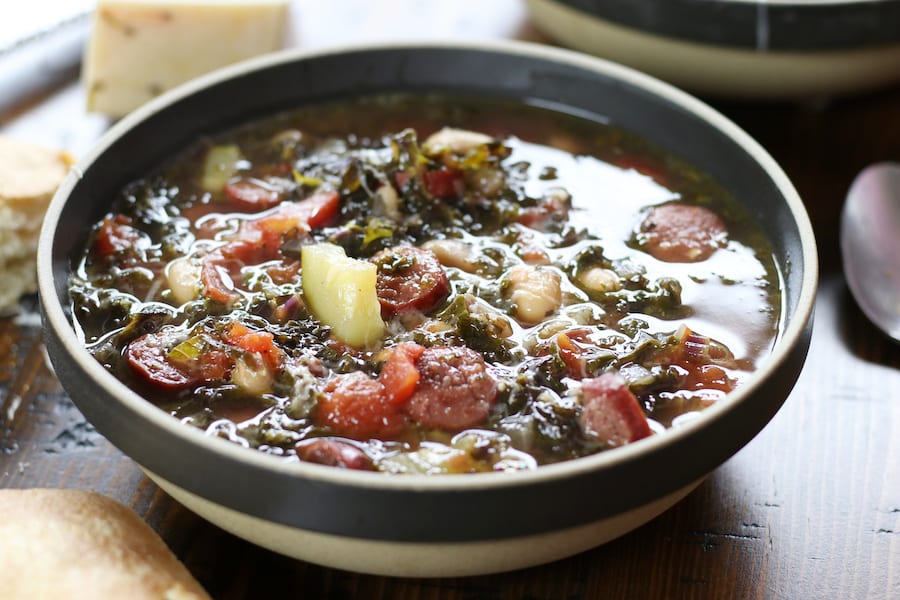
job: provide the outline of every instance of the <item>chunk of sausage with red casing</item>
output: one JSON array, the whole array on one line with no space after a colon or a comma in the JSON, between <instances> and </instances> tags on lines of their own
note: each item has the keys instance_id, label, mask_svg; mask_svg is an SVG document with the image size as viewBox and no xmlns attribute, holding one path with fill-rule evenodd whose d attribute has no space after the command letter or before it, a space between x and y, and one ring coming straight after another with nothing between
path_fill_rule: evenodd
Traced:
<instances>
[{"instance_id":1,"label":"chunk of sausage with red casing","mask_svg":"<svg viewBox=\"0 0 900 600\"><path fill-rule=\"evenodd\" d=\"M621 446L649 436L652 432L638 401L628 388L624 380L618 375L607 373L591 379L584 379L581 383L583 408L580 417L580 425L585 434L610 447Z\"/></svg>"},{"instance_id":2,"label":"chunk of sausage with red casing","mask_svg":"<svg viewBox=\"0 0 900 600\"><path fill-rule=\"evenodd\" d=\"M207 349L194 359L187 361L174 361L169 356L170 350L182 341L178 332L165 330L146 334L133 340L125 350L125 357L133 373L139 377L144 383L161 390L182 390L204 382L221 380L227 377L234 363L221 349Z\"/></svg>"},{"instance_id":3,"label":"chunk of sausage with red casing","mask_svg":"<svg viewBox=\"0 0 900 600\"><path fill-rule=\"evenodd\" d=\"M410 417L424 427L449 431L456 431L477 425L487 418L496 399L498 391L497 381L488 373L483 356L466 347L437 347L426 349L415 362L420 376L415 391L405 407Z\"/></svg>"},{"instance_id":4,"label":"chunk of sausage with red casing","mask_svg":"<svg viewBox=\"0 0 900 600\"><path fill-rule=\"evenodd\" d=\"M356 470L372 470L373 466L371 460L362 450L348 442L325 438L317 438L297 445L296 450L299 457L305 461L324 465Z\"/></svg>"},{"instance_id":5,"label":"chunk of sausage with red casing","mask_svg":"<svg viewBox=\"0 0 900 600\"><path fill-rule=\"evenodd\" d=\"M174 390L189 387L199 382L200 378L195 374L179 368L167 358L167 340L161 333L148 333L132 341L125 350L125 356L132 370L150 384L160 388Z\"/></svg>"},{"instance_id":6,"label":"chunk of sausage with red casing","mask_svg":"<svg viewBox=\"0 0 900 600\"><path fill-rule=\"evenodd\" d=\"M317 406L315 419L317 424L328 428L340 436L361 440L374 438L381 439L389 439L400 433L406 425L407 417L399 407L392 405L382 382L360 371L355 371L338 375L327 382Z\"/></svg>"},{"instance_id":7,"label":"chunk of sausage with red casing","mask_svg":"<svg viewBox=\"0 0 900 600\"><path fill-rule=\"evenodd\" d=\"M667 262L694 262L705 260L724 244L727 233L726 225L720 216L706 207L677 203L671 203L654 207L640 225L639 238L644 250L659 260Z\"/></svg>"},{"instance_id":8,"label":"chunk of sausage with red casing","mask_svg":"<svg viewBox=\"0 0 900 600\"><path fill-rule=\"evenodd\" d=\"M382 317L387 320L405 311L414 310L425 312L435 307L446 298L450 291L450 282L440 262L434 252L413 246L399 246L381 251L370 259L378 266L376 285L376 292L382 308Z\"/></svg>"}]
</instances>

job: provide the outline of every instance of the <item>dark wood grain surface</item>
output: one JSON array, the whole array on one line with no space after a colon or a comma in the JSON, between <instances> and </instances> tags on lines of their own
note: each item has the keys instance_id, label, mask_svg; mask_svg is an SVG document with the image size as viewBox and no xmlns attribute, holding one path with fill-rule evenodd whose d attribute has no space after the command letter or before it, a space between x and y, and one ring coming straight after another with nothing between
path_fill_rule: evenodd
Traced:
<instances>
[{"instance_id":1,"label":"dark wood grain surface","mask_svg":"<svg viewBox=\"0 0 900 600\"><path fill-rule=\"evenodd\" d=\"M594 550L548 565L505 574L461 579L414 580L359 575L303 563L259 548L223 532L187 511L150 482L135 464L99 435L72 404L47 366L34 296L22 299L20 314L0 320L0 488L61 487L97 490L134 508L163 538L216 599L265 597L430 599L755 598L900 598L900 349L867 323L849 295L842 275L837 234L843 197L857 171L871 162L900 158L900 87L849 98L784 105L710 101L762 143L783 166L799 190L813 219L823 267L810 354L796 387L772 422L747 446L672 509L636 531ZM338 3L299 2L294 11L296 44L312 47L357 40L419 37L435 27L441 37L514 37L543 41L517 1L433 3L398 20L357 0L339 5L352 11L338 14ZM0 116L0 133L64 147L77 154L85 151L108 124L102 117L85 114L81 86L71 81ZM408 8L426 3L388 2L377 7Z\"/></svg>"}]
</instances>

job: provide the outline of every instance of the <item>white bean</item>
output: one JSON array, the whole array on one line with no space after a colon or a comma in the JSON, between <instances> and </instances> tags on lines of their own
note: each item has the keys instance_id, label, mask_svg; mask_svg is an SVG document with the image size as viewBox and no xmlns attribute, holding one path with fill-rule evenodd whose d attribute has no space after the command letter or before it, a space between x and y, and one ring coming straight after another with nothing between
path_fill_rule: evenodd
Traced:
<instances>
[{"instance_id":1,"label":"white bean","mask_svg":"<svg viewBox=\"0 0 900 600\"><path fill-rule=\"evenodd\" d=\"M478 266L474 259L474 253L472 247L468 244L456 239L436 239L425 242L422 246L423 248L429 250L435 254L442 265L459 269L469 273L473 273L477 270Z\"/></svg>"},{"instance_id":2,"label":"white bean","mask_svg":"<svg viewBox=\"0 0 900 600\"><path fill-rule=\"evenodd\" d=\"M174 302L179 305L186 303L197 298L201 291L200 265L188 257L181 257L173 260L166 266L165 275Z\"/></svg>"},{"instance_id":3,"label":"white bean","mask_svg":"<svg viewBox=\"0 0 900 600\"><path fill-rule=\"evenodd\" d=\"M231 374L232 383L246 392L251 395L260 395L271 391L273 380L273 376L260 358L256 356L242 357L236 360L234 368Z\"/></svg>"},{"instance_id":4,"label":"white bean","mask_svg":"<svg viewBox=\"0 0 900 600\"><path fill-rule=\"evenodd\" d=\"M399 208L400 200L397 190L391 185L386 183L377 188L376 193L382 204L386 215L391 219L396 221L402 218Z\"/></svg>"},{"instance_id":5,"label":"white bean","mask_svg":"<svg viewBox=\"0 0 900 600\"><path fill-rule=\"evenodd\" d=\"M507 186L505 173L502 169L492 166L488 166L472 171L466 172L465 179L469 188L479 192L488 198L496 198Z\"/></svg>"},{"instance_id":6,"label":"white bean","mask_svg":"<svg viewBox=\"0 0 900 600\"><path fill-rule=\"evenodd\" d=\"M471 316L484 324L488 330L493 332L500 337L507 338L513 335L513 330L508 318L486 303L477 300L473 297L468 303L468 308Z\"/></svg>"},{"instance_id":7,"label":"white bean","mask_svg":"<svg viewBox=\"0 0 900 600\"><path fill-rule=\"evenodd\" d=\"M621 289L621 282L619 276L612 270L600 267L591 267L578 275L579 282L589 291L601 293L615 291Z\"/></svg>"},{"instance_id":8,"label":"white bean","mask_svg":"<svg viewBox=\"0 0 900 600\"><path fill-rule=\"evenodd\" d=\"M487 144L493 141L492 137L482 133L468 130L445 127L428 137L422 145L424 152L431 156L438 155L447 150L455 154L462 155L481 145Z\"/></svg>"},{"instance_id":9,"label":"white bean","mask_svg":"<svg viewBox=\"0 0 900 600\"><path fill-rule=\"evenodd\" d=\"M552 269L529 265L517 265L509 270L506 277L507 284L506 293L514 305L515 315L518 320L527 324L535 324L541 322L544 318L558 309L562 303L561 280L560 275Z\"/></svg>"}]
</instances>

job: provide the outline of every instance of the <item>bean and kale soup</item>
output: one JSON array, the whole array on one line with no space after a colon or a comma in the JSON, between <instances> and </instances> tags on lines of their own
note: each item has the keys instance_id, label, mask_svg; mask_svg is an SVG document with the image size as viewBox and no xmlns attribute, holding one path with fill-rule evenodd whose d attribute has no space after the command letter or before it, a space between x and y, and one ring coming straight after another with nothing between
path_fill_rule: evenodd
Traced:
<instances>
[{"instance_id":1,"label":"bean and kale soup","mask_svg":"<svg viewBox=\"0 0 900 600\"><path fill-rule=\"evenodd\" d=\"M450 98L391 96L300 108L199 141L148 176L128 185L93 229L70 283L76 329L91 354L124 383L184 423L250 448L292 460L391 473L463 473L530 469L615 448L678 426L740 385L770 350L780 325L779 278L768 243L739 205L715 182L689 165L616 127L536 107Z\"/></svg>"}]
</instances>

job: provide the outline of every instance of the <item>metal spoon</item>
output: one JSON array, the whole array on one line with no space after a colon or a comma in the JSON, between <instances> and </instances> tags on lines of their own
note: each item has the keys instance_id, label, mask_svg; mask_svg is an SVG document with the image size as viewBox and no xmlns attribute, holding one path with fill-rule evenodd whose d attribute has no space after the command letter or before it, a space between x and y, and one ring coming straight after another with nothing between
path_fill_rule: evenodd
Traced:
<instances>
[{"instance_id":1,"label":"metal spoon","mask_svg":"<svg viewBox=\"0 0 900 600\"><path fill-rule=\"evenodd\" d=\"M854 180L847 194L841 220L841 246L845 277L851 291L864 314L878 327L896 341L900 342L900 164L885 162L866 167Z\"/></svg>"}]
</instances>

